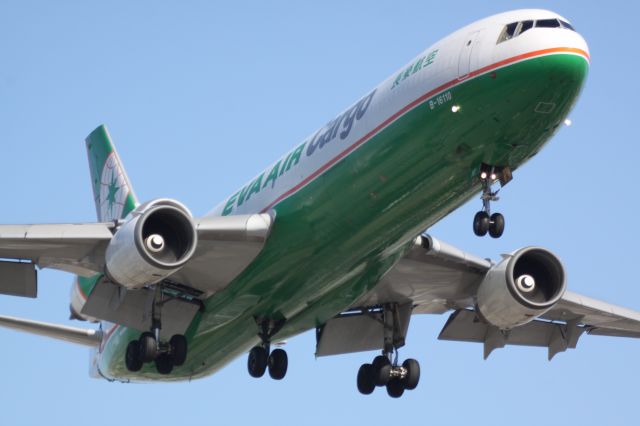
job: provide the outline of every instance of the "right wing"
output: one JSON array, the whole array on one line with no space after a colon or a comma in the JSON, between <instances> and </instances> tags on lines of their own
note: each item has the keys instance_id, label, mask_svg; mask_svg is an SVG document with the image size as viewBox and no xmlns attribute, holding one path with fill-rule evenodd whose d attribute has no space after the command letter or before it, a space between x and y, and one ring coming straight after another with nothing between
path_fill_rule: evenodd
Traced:
<instances>
[{"instance_id":1,"label":"right wing","mask_svg":"<svg viewBox=\"0 0 640 426\"><path fill-rule=\"evenodd\" d=\"M84 276L88 276L104 270L104 255L106 247L112 237L113 223L85 223L83 224L53 224L31 225L0 225L0 258L21 261L28 260L40 268L49 268L62 270Z\"/></svg>"},{"instance_id":2,"label":"right wing","mask_svg":"<svg viewBox=\"0 0 640 426\"><path fill-rule=\"evenodd\" d=\"M83 223L78 224L0 225L0 269L0 293L34 296L30 291L25 290L20 294L19 287L28 287L27 283L35 273L35 267L57 269L83 276L105 273L105 255L107 247L117 229L115 223ZM188 263L169 278L173 281L196 290L204 295L210 295L222 289L247 267L262 249L272 227L273 217L266 213L262 214L216 217L206 217L193 220L199 238L195 253Z\"/></svg>"}]
</instances>

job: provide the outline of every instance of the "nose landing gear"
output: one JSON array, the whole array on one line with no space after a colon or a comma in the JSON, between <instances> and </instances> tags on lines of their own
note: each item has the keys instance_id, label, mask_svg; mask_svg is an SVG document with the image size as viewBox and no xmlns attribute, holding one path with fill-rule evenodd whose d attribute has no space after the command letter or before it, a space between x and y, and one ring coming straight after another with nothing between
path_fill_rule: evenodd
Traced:
<instances>
[{"instance_id":1,"label":"nose landing gear","mask_svg":"<svg viewBox=\"0 0 640 426\"><path fill-rule=\"evenodd\" d=\"M484 236L488 233L493 238L499 238L503 234L505 226L505 220L503 215L499 213L491 214L490 201L498 201L499 197L497 195L499 191L492 191L492 185L496 180L500 181L502 187L512 179L510 168L506 167L499 167L482 164L480 175L480 179L482 186L482 192L481 199L483 203L483 208L475 214L473 222L473 230L476 236Z\"/></svg>"}]
</instances>

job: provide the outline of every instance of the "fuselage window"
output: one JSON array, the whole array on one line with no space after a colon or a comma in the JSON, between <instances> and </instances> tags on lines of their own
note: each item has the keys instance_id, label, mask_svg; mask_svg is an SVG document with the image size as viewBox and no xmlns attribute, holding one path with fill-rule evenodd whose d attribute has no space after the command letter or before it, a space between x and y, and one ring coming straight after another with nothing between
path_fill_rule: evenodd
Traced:
<instances>
[{"instance_id":1,"label":"fuselage window","mask_svg":"<svg viewBox=\"0 0 640 426\"><path fill-rule=\"evenodd\" d=\"M560 27L560 22L556 19L547 19L543 20L537 20L535 25L537 29L539 27L544 28L555 28Z\"/></svg>"},{"instance_id":2,"label":"fuselage window","mask_svg":"<svg viewBox=\"0 0 640 426\"><path fill-rule=\"evenodd\" d=\"M572 25L565 21L560 20L562 27L570 30L575 31L575 30Z\"/></svg>"}]
</instances>

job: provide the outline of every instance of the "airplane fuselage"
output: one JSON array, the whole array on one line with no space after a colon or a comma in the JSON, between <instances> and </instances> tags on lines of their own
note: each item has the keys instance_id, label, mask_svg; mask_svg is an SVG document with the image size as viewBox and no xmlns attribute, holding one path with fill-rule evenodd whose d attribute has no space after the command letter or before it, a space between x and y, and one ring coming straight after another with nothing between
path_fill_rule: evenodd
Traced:
<instances>
[{"instance_id":1,"label":"airplane fuselage","mask_svg":"<svg viewBox=\"0 0 640 426\"><path fill-rule=\"evenodd\" d=\"M567 20L550 12L526 10L506 13L476 22L435 43L299 144L214 208L209 215L231 215L272 211L277 220L264 248L254 262L224 289L207 297L204 311L197 315L186 334L189 341L189 359L169 376L160 375L151 365L134 374L126 370L123 354L129 341L136 338L140 331L117 326L109 327L95 362L103 376L125 380L186 379L210 374L259 342L256 317L286 320L273 342L314 328L348 308L377 284L382 276L398 261L416 236L480 192L479 170L482 163L504 166L514 170L538 152L562 124L577 98L589 68L588 46L578 33L568 28L533 27L512 38L504 35L506 24L547 19Z\"/></svg>"}]
</instances>

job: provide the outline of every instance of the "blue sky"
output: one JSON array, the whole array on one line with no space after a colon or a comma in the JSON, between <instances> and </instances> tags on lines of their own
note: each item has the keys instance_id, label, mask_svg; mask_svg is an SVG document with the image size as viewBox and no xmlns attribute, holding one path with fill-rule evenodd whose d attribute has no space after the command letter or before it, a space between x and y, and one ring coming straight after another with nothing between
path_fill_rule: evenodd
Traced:
<instances>
[{"instance_id":1,"label":"blue sky","mask_svg":"<svg viewBox=\"0 0 640 426\"><path fill-rule=\"evenodd\" d=\"M69 2L4 1L0 5L0 156L1 223L87 222L95 219L83 138L100 123L107 123L139 197L143 200L159 197L176 197L200 216L283 153L439 38L477 19L506 10L529 7L549 8L566 16L589 42L592 64L586 87L571 117L574 125L563 129L537 157L517 171L495 208L506 215L507 229L502 239L475 238L470 222L481 201L471 201L429 230L437 237L479 255L492 258L526 245L542 245L556 252L566 264L570 290L640 310L640 280L637 273L638 251L637 123L635 102L638 98L637 6L631 2L508 1L408 2L403 1L315 2ZM247 424L252 423L307 425L408 421L432 424L528 424L572 422L586 425L631 423L637 416L636 389L640 341L584 336L577 347L548 362L544 349L511 347L496 351L484 362L480 345L437 341L447 316L421 316L413 318L407 343L400 356L418 358L423 369L419 388L393 401L380 389L367 398L356 393L355 378L359 365L372 359L372 352L314 360L314 334L309 332L287 342L291 370L283 382L250 379L242 357L215 375L189 383L124 385L89 379L87 349L0 328L0 423L9 425L60 424L80 421L96 425L147 423ZM38 300L0 297L0 313L67 324L71 275L42 270Z\"/></svg>"}]
</instances>

